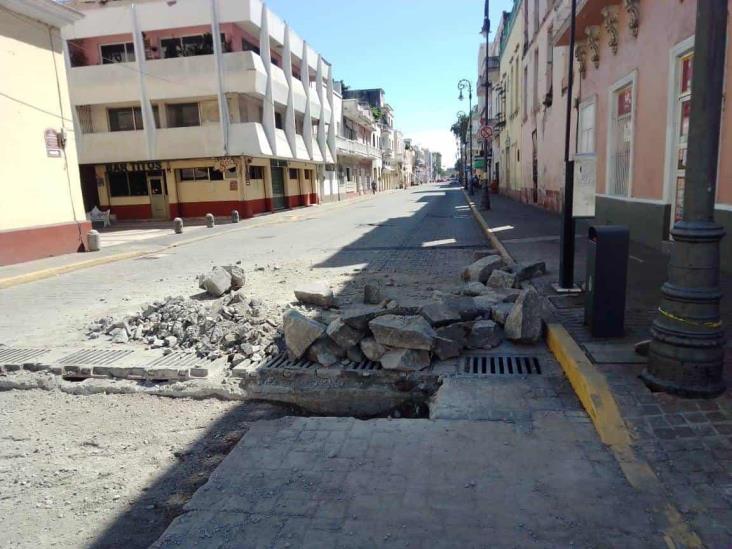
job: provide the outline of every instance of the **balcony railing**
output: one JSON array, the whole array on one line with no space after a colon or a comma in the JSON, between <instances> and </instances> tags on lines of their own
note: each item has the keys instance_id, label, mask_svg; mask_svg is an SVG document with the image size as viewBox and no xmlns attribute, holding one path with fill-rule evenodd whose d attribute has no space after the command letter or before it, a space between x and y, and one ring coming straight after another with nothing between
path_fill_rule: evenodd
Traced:
<instances>
[{"instance_id":1,"label":"balcony railing","mask_svg":"<svg viewBox=\"0 0 732 549\"><path fill-rule=\"evenodd\" d=\"M339 153L352 156L359 156L371 158L378 158L381 154L379 149L368 144L338 136L336 138L336 145Z\"/></svg>"}]
</instances>

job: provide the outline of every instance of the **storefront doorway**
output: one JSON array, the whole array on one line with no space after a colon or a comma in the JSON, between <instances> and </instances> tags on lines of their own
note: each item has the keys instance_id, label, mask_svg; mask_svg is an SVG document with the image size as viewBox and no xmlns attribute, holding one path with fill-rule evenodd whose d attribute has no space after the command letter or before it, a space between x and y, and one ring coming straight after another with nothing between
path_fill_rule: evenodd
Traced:
<instances>
[{"instance_id":1,"label":"storefront doorway","mask_svg":"<svg viewBox=\"0 0 732 549\"><path fill-rule=\"evenodd\" d=\"M151 211L153 219L170 219L166 187L163 176L159 175L154 176L148 176L148 180L150 196Z\"/></svg>"},{"instance_id":2,"label":"storefront doorway","mask_svg":"<svg viewBox=\"0 0 732 549\"><path fill-rule=\"evenodd\" d=\"M272 166L271 171L272 193L272 206L274 210L284 209L286 206L285 190L284 169L286 168Z\"/></svg>"}]
</instances>

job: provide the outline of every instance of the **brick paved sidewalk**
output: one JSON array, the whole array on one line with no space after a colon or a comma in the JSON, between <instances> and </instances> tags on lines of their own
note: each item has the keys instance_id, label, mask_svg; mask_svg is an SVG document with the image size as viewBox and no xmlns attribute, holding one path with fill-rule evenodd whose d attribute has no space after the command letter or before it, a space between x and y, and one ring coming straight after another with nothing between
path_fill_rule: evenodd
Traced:
<instances>
[{"instance_id":1,"label":"brick paved sidewalk","mask_svg":"<svg viewBox=\"0 0 732 549\"><path fill-rule=\"evenodd\" d=\"M644 366L642 359L629 352L635 342L649 337L650 324L655 316L660 294L659 289L666 278L668 258L659 251L631 242L626 307L626 336L618 339L595 339L583 323L583 301L575 297L550 297L547 314L555 321L562 323L607 379L639 454L651 465L667 493L689 524L709 547L730 547L732 543L732 389L716 399L702 401L682 399L648 390L638 377ZM534 282L546 296L554 296L549 284L557 280L560 220L558 215L500 196L493 196L491 212L482 212L490 227L505 227L496 233L510 254L518 261L545 260L550 272ZM584 281L586 221L580 221L577 232L576 281ZM722 304L722 317L729 324L732 319L732 276L723 273L722 286L726 297ZM725 374L728 387L732 388L732 350L728 347Z\"/></svg>"}]
</instances>

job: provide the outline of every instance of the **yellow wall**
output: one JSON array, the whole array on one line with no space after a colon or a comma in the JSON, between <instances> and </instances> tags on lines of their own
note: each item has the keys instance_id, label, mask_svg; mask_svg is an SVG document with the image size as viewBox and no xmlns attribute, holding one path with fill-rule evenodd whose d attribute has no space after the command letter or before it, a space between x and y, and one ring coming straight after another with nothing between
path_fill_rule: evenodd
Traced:
<instances>
[{"instance_id":1,"label":"yellow wall","mask_svg":"<svg viewBox=\"0 0 732 549\"><path fill-rule=\"evenodd\" d=\"M521 127L523 116L523 67L521 62L524 27L523 23L522 2L519 2L516 7L517 12L508 38L500 60L500 72L506 95L504 116L505 114L506 125L500 136L501 185L516 190L521 187L521 163L518 158L520 153L521 159L531 151L521 151ZM506 181L506 166L509 170L510 180Z\"/></svg>"},{"instance_id":2,"label":"yellow wall","mask_svg":"<svg viewBox=\"0 0 732 549\"><path fill-rule=\"evenodd\" d=\"M0 81L0 140L0 230L4 230L85 220L71 112L61 40L57 29L51 29L44 24L0 8L0 65L3 75ZM65 131L67 137L65 155L60 158L47 157L43 134L46 128Z\"/></svg>"}]
</instances>

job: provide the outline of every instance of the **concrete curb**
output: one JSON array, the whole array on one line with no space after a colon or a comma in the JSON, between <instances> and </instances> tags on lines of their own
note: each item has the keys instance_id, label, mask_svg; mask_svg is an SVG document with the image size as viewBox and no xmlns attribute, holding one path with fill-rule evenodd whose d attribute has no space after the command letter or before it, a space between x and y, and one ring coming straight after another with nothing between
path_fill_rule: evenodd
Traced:
<instances>
[{"instance_id":1,"label":"concrete curb","mask_svg":"<svg viewBox=\"0 0 732 549\"><path fill-rule=\"evenodd\" d=\"M234 232L264 226L266 225L298 220L300 216L295 215L282 219L271 219L268 215L261 221L248 224L226 231L203 235L160 246L154 249L125 252L81 261L55 267L51 267L0 279L0 290L76 271L111 263L158 253L174 248L206 240ZM375 194L366 194L349 199L316 205L327 210L366 200L381 195L394 193L398 190L391 189ZM295 209L285 211L294 212L308 207L299 207Z\"/></svg>"}]
</instances>

